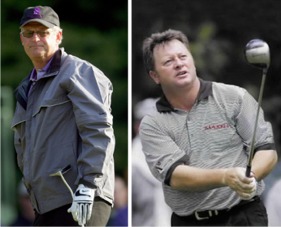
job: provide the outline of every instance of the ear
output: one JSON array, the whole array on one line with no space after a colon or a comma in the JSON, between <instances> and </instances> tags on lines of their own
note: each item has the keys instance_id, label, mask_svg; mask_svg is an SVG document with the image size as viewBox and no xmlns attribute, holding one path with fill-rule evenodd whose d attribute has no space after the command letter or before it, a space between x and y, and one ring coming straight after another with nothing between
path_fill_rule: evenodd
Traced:
<instances>
[{"instance_id":1,"label":"ear","mask_svg":"<svg viewBox=\"0 0 281 227\"><path fill-rule=\"evenodd\" d=\"M62 31L59 31L56 36L56 41L57 39L58 44L61 44L63 36L62 33Z\"/></svg>"},{"instance_id":2,"label":"ear","mask_svg":"<svg viewBox=\"0 0 281 227\"><path fill-rule=\"evenodd\" d=\"M153 79L156 84L160 84L160 82L158 74L154 71L149 71L149 74L152 79Z\"/></svg>"}]
</instances>

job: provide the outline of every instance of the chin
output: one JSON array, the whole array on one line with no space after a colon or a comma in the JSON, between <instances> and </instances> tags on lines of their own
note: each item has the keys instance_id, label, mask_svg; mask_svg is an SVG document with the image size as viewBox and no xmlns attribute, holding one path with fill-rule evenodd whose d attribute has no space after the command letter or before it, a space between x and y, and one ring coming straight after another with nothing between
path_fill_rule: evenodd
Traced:
<instances>
[{"instance_id":1,"label":"chin","mask_svg":"<svg viewBox=\"0 0 281 227\"><path fill-rule=\"evenodd\" d=\"M179 83L177 83L179 87L187 87L191 86L195 84L196 78L192 78L191 77L187 78L185 80L179 81L177 82Z\"/></svg>"}]
</instances>

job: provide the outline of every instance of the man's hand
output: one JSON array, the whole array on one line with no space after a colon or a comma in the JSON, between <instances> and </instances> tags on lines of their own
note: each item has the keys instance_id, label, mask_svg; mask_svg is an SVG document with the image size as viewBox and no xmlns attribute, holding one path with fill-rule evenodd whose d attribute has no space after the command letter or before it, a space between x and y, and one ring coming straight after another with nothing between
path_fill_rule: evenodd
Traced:
<instances>
[{"instance_id":1,"label":"man's hand","mask_svg":"<svg viewBox=\"0 0 281 227\"><path fill-rule=\"evenodd\" d=\"M251 199L256 195L257 183L256 179L254 177L250 177L254 179L251 184L252 188L252 192L250 193L245 193L239 196L244 200L249 200Z\"/></svg>"},{"instance_id":2,"label":"man's hand","mask_svg":"<svg viewBox=\"0 0 281 227\"><path fill-rule=\"evenodd\" d=\"M73 202L71 206L68 210L68 213L72 213L73 219L78 222L79 225L84 226L91 216L95 193L95 189L93 189L86 187L82 184L80 184L77 189L73 196Z\"/></svg>"},{"instance_id":3,"label":"man's hand","mask_svg":"<svg viewBox=\"0 0 281 227\"><path fill-rule=\"evenodd\" d=\"M253 175L252 173L250 177L245 176L246 169L244 168L237 167L235 168L231 168L226 170L223 178L223 183L227 185L232 189L237 192L240 197L244 200L248 200L252 199L255 195L256 194L257 184L256 180Z\"/></svg>"}]
</instances>

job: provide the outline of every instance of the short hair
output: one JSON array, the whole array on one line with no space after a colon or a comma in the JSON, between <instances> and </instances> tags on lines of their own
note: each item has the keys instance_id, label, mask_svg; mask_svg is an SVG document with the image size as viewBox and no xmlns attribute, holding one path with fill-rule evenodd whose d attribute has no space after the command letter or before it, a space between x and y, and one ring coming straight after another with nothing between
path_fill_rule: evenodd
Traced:
<instances>
[{"instance_id":1,"label":"short hair","mask_svg":"<svg viewBox=\"0 0 281 227\"><path fill-rule=\"evenodd\" d=\"M154 49L157 45L164 44L173 40L178 40L184 44L187 48L189 51L189 43L188 39L184 33L180 31L171 29L169 29L163 32L155 33L154 33L143 41L143 45L142 49L143 53L143 59L146 72L149 73L149 71L154 70L154 63L153 53Z\"/></svg>"},{"instance_id":2,"label":"short hair","mask_svg":"<svg viewBox=\"0 0 281 227\"><path fill-rule=\"evenodd\" d=\"M58 33L59 32L63 32L63 29L61 27L55 26L52 28L53 31ZM63 39L63 35L62 35L59 45L61 44Z\"/></svg>"}]
</instances>

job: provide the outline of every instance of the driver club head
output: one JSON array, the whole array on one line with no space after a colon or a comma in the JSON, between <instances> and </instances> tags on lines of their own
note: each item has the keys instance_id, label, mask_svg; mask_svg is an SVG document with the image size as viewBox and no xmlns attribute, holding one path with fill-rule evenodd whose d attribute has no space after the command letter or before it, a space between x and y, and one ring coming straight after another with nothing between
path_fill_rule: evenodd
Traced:
<instances>
[{"instance_id":1,"label":"driver club head","mask_svg":"<svg viewBox=\"0 0 281 227\"><path fill-rule=\"evenodd\" d=\"M257 67L261 69L268 69L268 68L270 64L270 50L268 44L264 41L260 39L252 39L246 44L245 51L245 55L247 62L253 66Z\"/></svg>"}]
</instances>

